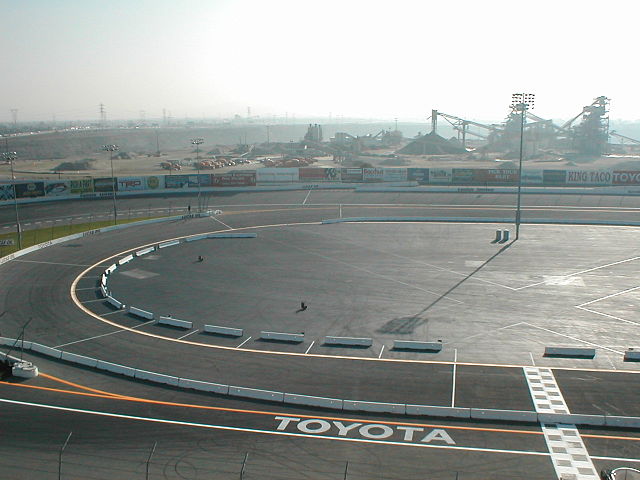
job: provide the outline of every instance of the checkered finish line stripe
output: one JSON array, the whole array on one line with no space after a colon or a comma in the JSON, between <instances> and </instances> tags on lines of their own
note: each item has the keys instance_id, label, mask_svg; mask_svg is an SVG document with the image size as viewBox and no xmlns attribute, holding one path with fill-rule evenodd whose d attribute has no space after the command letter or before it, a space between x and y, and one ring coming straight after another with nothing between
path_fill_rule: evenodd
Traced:
<instances>
[{"instance_id":1,"label":"checkered finish line stripe","mask_svg":"<svg viewBox=\"0 0 640 480\"><path fill-rule=\"evenodd\" d=\"M568 414L569 410L557 384L551 369L547 368L528 367L524 367L524 371L531 395L537 413L549 413Z\"/></svg>"},{"instance_id":2,"label":"checkered finish line stripe","mask_svg":"<svg viewBox=\"0 0 640 480\"><path fill-rule=\"evenodd\" d=\"M599 476L594 466L575 425L557 424L542 424L542 430L558 480L599 480ZM534 367L523 367L524 372L536 412L544 413L570 414L569 410L561 393L551 369Z\"/></svg>"}]
</instances>

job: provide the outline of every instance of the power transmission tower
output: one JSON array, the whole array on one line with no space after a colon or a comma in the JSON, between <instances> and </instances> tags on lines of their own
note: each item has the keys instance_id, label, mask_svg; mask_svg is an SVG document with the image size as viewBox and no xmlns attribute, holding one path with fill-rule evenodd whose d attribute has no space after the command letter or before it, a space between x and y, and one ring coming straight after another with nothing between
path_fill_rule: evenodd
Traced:
<instances>
[{"instance_id":1,"label":"power transmission tower","mask_svg":"<svg viewBox=\"0 0 640 480\"><path fill-rule=\"evenodd\" d=\"M106 126L106 122L107 120L105 107L103 103L100 103L99 105L100 119L100 124L103 128L104 127Z\"/></svg>"}]
</instances>

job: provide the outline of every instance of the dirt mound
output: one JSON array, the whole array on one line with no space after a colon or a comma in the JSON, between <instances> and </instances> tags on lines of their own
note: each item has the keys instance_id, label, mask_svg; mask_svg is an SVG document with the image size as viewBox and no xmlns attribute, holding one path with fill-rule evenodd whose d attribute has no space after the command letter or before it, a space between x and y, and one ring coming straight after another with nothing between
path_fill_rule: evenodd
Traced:
<instances>
[{"instance_id":1,"label":"dirt mound","mask_svg":"<svg viewBox=\"0 0 640 480\"><path fill-rule=\"evenodd\" d=\"M440 154L445 154L466 153L466 150L461 146L457 140L453 142L442 137L433 132L428 134L418 137L401 149L396 152L400 154L423 155L431 154L435 155Z\"/></svg>"}]
</instances>

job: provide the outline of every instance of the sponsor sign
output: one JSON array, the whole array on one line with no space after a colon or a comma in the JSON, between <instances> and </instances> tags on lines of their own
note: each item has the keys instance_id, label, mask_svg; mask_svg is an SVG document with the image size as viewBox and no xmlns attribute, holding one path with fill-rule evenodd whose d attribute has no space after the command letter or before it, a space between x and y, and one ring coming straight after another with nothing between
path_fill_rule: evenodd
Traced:
<instances>
[{"instance_id":1,"label":"sponsor sign","mask_svg":"<svg viewBox=\"0 0 640 480\"><path fill-rule=\"evenodd\" d=\"M613 171L612 175L612 179L613 185L640 185L640 171Z\"/></svg>"},{"instance_id":2,"label":"sponsor sign","mask_svg":"<svg viewBox=\"0 0 640 480\"><path fill-rule=\"evenodd\" d=\"M611 171L605 170L595 170L591 171L585 170L580 171L578 170L566 170L566 185L610 185L612 181L612 175Z\"/></svg>"},{"instance_id":3,"label":"sponsor sign","mask_svg":"<svg viewBox=\"0 0 640 480\"><path fill-rule=\"evenodd\" d=\"M165 175L164 178L165 188L169 189L184 188L195 188L209 186L212 184L210 174L195 174L191 175Z\"/></svg>"},{"instance_id":4,"label":"sponsor sign","mask_svg":"<svg viewBox=\"0 0 640 480\"><path fill-rule=\"evenodd\" d=\"M363 168L341 168L340 173L342 182L346 183L357 182L363 182Z\"/></svg>"},{"instance_id":5,"label":"sponsor sign","mask_svg":"<svg viewBox=\"0 0 640 480\"><path fill-rule=\"evenodd\" d=\"M69 195L71 192L70 181L46 181L45 184L45 196L56 196Z\"/></svg>"},{"instance_id":6,"label":"sponsor sign","mask_svg":"<svg viewBox=\"0 0 640 480\"><path fill-rule=\"evenodd\" d=\"M15 241L12 239L3 239L1 240L0 241L0 246L11 246L15 245Z\"/></svg>"},{"instance_id":7,"label":"sponsor sign","mask_svg":"<svg viewBox=\"0 0 640 480\"><path fill-rule=\"evenodd\" d=\"M94 184L92 179L81 179L79 180L72 180L68 183L70 183L70 194L77 194L90 193L94 191Z\"/></svg>"},{"instance_id":8,"label":"sponsor sign","mask_svg":"<svg viewBox=\"0 0 640 480\"><path fill-rule=\"evenodd\" d=\"M17 198L27 198L40 197L45 195L44 188L44 182L31 182L27 183L15 184L16 194Z\"/></svg>"},{"instance_id":9,"label":"sponsor sign","mask_svg":"<svg viewBox=\"0 0 640 480\"><path fill-rule=\"evenodd\" d=\"M341 421L326 419L301 418L284 416L274 416L277 423L276 430L280 431L313 435L320 435L324 437L365 439L370 440L382 440L398 442L447 445L456 445L455 441L445 429L425 427L414 425L389 425L382 423L377 423Z\"/></svg>"},{"instance_id":10,"label":"sponsor sign","mask_svg":"<svg viewBox=\"0 0 640 480\"><path fill-rule=\"evenodd\" d=\"M370 183L379 182L383 182L384 178L384 169L380 168L363 168L363 181Z\"/></svg>"},{"instance_id":11,"label":"sponsor sign","mask_svg":"<svg viewBox=\"0 0 640 480\"><path fill-rule=\"evenodd\" d=\"M429 184L429 168L407 168L407 180L412 181L416 181L420 184Z\"/></svg>"},{"instance_id":12,"label":"sponsor sign","mask_svg":"<svg viewBox=\"0 0 640 480\"><path fill-rule=\"evenodd\" d=\"M212 182L213 186L256 186L256 176L255 172L248 172L246 173L220 174L212 176Z\"/></svg>"},{"instance_id":13,"label":"sponsor sign","mask_svg":"<svg viewBox=\"0 0 640 480\"><path fill-rule=\"evenodd\" d=\"M566 170L543 170L543 181L544 185L566 185Z\"/></svg>"},{"instance_id":14,"label":"sponsor sign","mask_svg":"<svg viewBox=\"0 0 640 480\"><path fill-rule=\"evenodd\" d=\"M452 168L431 168L429 171L429 182L435 184L450 184L452 179Z\"/></svg>"},{"instance_id":15,"label":"sponsor sign","mask_svg":"<svg viewBox=\"0 0 640 480\"><path fill-rule=\"evenodd\" d=\"M338 181L339 173L338 169L334 168L313 168L303 167L299 169L299 181L315 181L319 182L328 181Z\"/></svg>"},{"instance_id":16,"label":"sponsor sign","mask_svg":"<svg viewBox=\"0 0 640 480\"><path fill-rule=\"evenodd\" d=\"M0 185L0 200L10 200L14 198L14 193L13 186L11 185Z\"/></svg>"},{"instance_id":17,"label":"sponsor sign","mask_svg":"<svg viewBox=\"0 0 640 480\"><path fill-rule=\"evenodd\" d=\"M523 184L528 185L539 185L543 183L543 170L523 170L522 176L522 180Z\"/></svg>"},{"instance_id":18,"label":"sponsor sign","mask_svg":"<svg viewBox=\"0 0 640 480\"><path fill-rule=\"evenodd\" d=\"M401 182L407 180L407 168L383 168L383 181L388 182Z\"/></svg>"},{"instance_id":19,"label":"sponsor sign","mask_svg":"<svg viewBox=\"0 0 640 480\"><path fill-rule=\"evenodd\" d=\"M452 172L452 183L457 184L470 184L474 182L475 173L475 169L466 169L454 168ZM482 181L481 179L477 181Z\"/></svg>"},{"instance_id":20,"label":"sponsor sign","mask_svg":"<svg viewBox=\"0 0 640 480\"><path fill-rule=\"evenodd\" d=\"M491 184L516 184L518 181L518 169L477 169L475 172L475 179L478 183Z\"/></svg>"},{"instance_id":21,"label":"sponsor sign","mask_svg":"<svg viewBox=\"0 0 640 480\"><path fill-rule=\"evenodd\" d=\"M104 178L97 178L93 179L93 190L96 192L112 192L115 186L115 191L119 190L118 189L117 178L108 177Z\"/></svg>"},{"instance_id":22,"label":"sponsor sign","mask_svg":"<svg viewBox=\"0 0 640 480\"><path fill-rule=\"evenodd\" d=\"M164 177L162 176L148 176L150 177L146 177L146 182L147 188L152 190L165 188L164 187Z\"/></svg>"},{"instance_id":23,"label":"sponsor sign","mask_svg":"<svg viewBox=\"0 0 640 480\"><path fill-rule=\"evenodd\" d=\"M120 191L147 190L147 177L117 177L117 190Z\"/></svg>"},{"instance_id":24,"label":"sponsor sign","mask_svg":"<svg viewBox=\"0 0 640 480\"><path fill-rule=\"evenodd\" d=\"M264 168L260 168L256 170L256 176L257 182L266 183L273 183L277 182L282 183L286 183L297 182L299 179L299 168L276 168L266 167Z\"/></svg>"}]
</instances>

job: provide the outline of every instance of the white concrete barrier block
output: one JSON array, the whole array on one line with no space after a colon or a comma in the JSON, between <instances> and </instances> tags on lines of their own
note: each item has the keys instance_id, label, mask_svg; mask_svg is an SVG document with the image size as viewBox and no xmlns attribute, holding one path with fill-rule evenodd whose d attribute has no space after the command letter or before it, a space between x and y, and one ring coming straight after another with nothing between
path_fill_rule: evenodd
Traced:
<instances>
[{"instance_id":1,"label":"white concrete barrier block","mask_svg":"<svg viewBox=\"0 0 640 480\"><path fill-rule=\"evenodd\" d=\"M151 312L146 311L138 308L137 307L129 306L128 310L128 314L129 313L136 316L147 319L152 320L154 319L154 314Z\"/></svg>"},{"instance_id":2,"label":"white concrete barrier block","mask_svg":"<svg viewBox=\"0 0 640 480\"><path fill-rule=\"evenodd\" d=\"M96 367L97 363L97 359L62 351L61 359L66 361L91 367Z\"/></svg>"},{"instance_id":3,"label":"white concrete barrier block","mask_svg":"<svg viewBox=\"0 0 640 480\"><path fill-rule=\"evenodd\" d=\"M271 401L278 402L283 402L284 398L284 393L264 390L247 388L241 387L229 386L229 395L255 399Z\"/></svg>"},{"instance_id":4,"label":"white concrete barrier block","mask_svg":"<svg viewBox=\"0 0 640 480\"><path fill-rule=\"evenodd\" d=\"M470 418L473 419L500 420L509 421L538 422L538 416L537 412L533 411L502 410L498 409L486 409L470 408Z\"/></svg>"},{"instance_id":5,"label":"white concrete barrier block","mask_svg":"<svg viewBox=\"0 0 640 480\"><path fill-rule=\"evenodd\" d=\"M229 386L220 384L206 382L189 379L181 378L179 380L178 386L182 388L194 389L200 391L216 393L226 395L229 393Z\"/></svg>"},{"instance_id":6,"label":"white concrete barrier block","mask_svg":"<svg viewBox=\"0 0 640 480\"><path fill-rule=\"evenodd\" d=\"M330 345L336 345L359 346L372 346L372 339L370 338L343 337L326 336L324 343Z\"/></svg>"},{"instance_id":7,"label":"white concrete barrier block","mask_svg":"<svg viewBox=\"0 0 640 480\"><path fill-rule=\"evenodd\" d=\"M335 409L341 410L343 407L343 400L330 398L300 395L285 393L284 396L284 403L308 406Z\"/></svg>"},{"instance_id":8,"label":"white concrete barrier block","mask_svg":"<svg viewBox=\"0 0 640 480\"><path fill-rule=\"evenodd\" d=\"M102 274L101 279L101 286L106 287L107 283L107 278L106 274Z\"/></svg>"},{"instance_id":9,"label":"white concrete barrier block","mask_svg":"<svg viewBox=\"0 0 640 480\"><path fill-rule=\"evenodd\" d=\"M606 424L606 419L604 415L592 415L572 414L573 424L579 425L602 426Z\"/></svg>"},{"instance_id":10,"label":"white concrete barrier block","mask_svg":"<svg viewBox=\"0 0 640 480\"><path fill-rule=\"evenodd\" d=\"M207 238L254 238L258 237L256 233L215 233L207 235Z\"/></svg>"},{"instance_id":11,"label":"white concrete barrier block","mask_svg":"<svg viewBox=\"0 0 640 480\"><path fill-rule=\"evenodd\" d=\"M298 334L290 333L279 332L265 331L260 331L260 339L280 341L286 342L299 343L303 342L305 337L303 333Z\"/></svg>"},{"instance_id":12,"label":"white concrete barrier block","mask_svg":"<svg viewBox=\"0 0 640 480\"><path fill-rule=\"evenodd\" d=\"M193 325L192 322L178 319L170 317L161 316L158 322L160 324L168 325L181 328L187 329L191 329Z\"/></svg>"},{"instance_id":13,"label":"white concrete barrier block","mask_svg":"<svg viewBox=\"0 0 640 480\"><path fill-rule=\"evenodd\" d=\"M348 400L343 400L343 410L348 411L360 411L382 413L392 413L404 415L406 412L406 405L404 404L371 402Z\"/></svg>"},{"instance_id":14,"label":"white concrete barrier block","mask_svg":"<svg viewBox=\"0 0 640 480\"><path fill-rule=\"evenodd\" d=\"M179 382L179 378L177 377L161 374L144 370L136 369L134 378L136 379L149 381L157 383L167 384L169 385L178 386Z\"/></svg>"},{"instance_id":15,"label":"white concrete barrier block","mask_svg":"<svg viewBox=\"0 0 640 480\"><path fill-rule=\"evenodd\" d=\"M57 349L36 343L32 343L31 350L53 358L60 359L62 355L62 351Z\"/></svg>"},{"instance_id":16,"label":"white concrete barrier block","mask_svg":"<svg viewBox=\"0 0 640 480\"><path fill-rule=\"evenodd\" d=\"M111 274L114 271L116 270L117 266L116 264L113 264L105 270L106 275L107 274Z\"/></svg>"},{"instance_id":17,"label":"white concrete barrier block","mask_svg":"<svg viewBox=\"0 0 640 480\"><path fill-rule=\"evenodd\" d=\"M136 251L135 254L136 256L140 256L153 252L155 249L155 247L149 247Z\"/></svg>"},{"instance_id":18,"label":"white concrete barrier block","mask_svg":"<svg viewBox=\"0 0 640 480\"><path fill-rule=\"evenodd\" d=\"M394 340L394 349L407 350L423 351L427 351L440 352L444 345L440 342L426 342L422 341L400 340Z\"/></svg>"},{"instance_id":19,"label":"white concrete barrier block","mask_svg":"<svg viewBox=\"0 0 640 480\"><path fill-rule=\"evenodd\" d=\"M131 367L121 365L109 362L98 360L95 368L102 370L131 377L135 376L136 369Z\"/></svg>"},{"instance_id":20,"label":"white concrete barrier block","mask_svg":"<svg viewBox=\"0 0 640 480\"><path fill-rule=\"evenodd\" d=\"M442 417L461 418L470 419L471 415L470 408L435 406L413 405L406 405L406 414L410 415L427 416Z\"/></svg>"},{"instance_id":21,"label":"white concrete barrier block","mask_svg":"<svg viewBox=\"0 0 640 480\"><path fill-rule=\"evenodd\" d=\"M640 428L640 417L611 416L607 415L605 418L605 424L608 426L624 428Z\"/></svg>"},{"instance_id":22,"label":"white concrete barrier block","mask_svg":"<svg viewBox=\"0 0 640 480\"><path fill-rule=\"evenodd\" d=\"M181 242L178 240L174 240L176 241L172 241L159 244L158 247L160 249L176 245L177 245Z\"/></svg>"},{"instance_id":23,"label":"white concrete barrier block","mask_svg":"<svg viewBox=\"0 0 640 480\"><path fill-rule=\"evenodd\" d=\"M190 242L202 240L208 238L208 236L206 235L197 235L192 237L188 237L184 240L187 242Z\"/></svg>"},{"instance_id":24,"label":"white concrete barrier block","mask_svg":"<svg viewBox=\"0 0 640 480\"><path fill-rule=\"evenodd\" d=\"M7 337L0 337L0 345L6 345L10 346L14 344L16 340L16 339L11 338Z\"/></svg>"},{"instance_id":25,"label":"white concrete barrier block","mask_svg":"<svg viewBox=\"0 0 640 480\"><path fill-rule=\"evenodd\" d=\"M229 336L240 337L244 335L243 329L234 328L211 325L204 325L204 331L208 333L212 333L216 334Z\"/></svg>"},{"instance_id":26,"label":"white concrete barrier block","mask_svg":"<svg viewBox=\"0 0 640 480\"><path fill-rule=\"evenodd\" d=\"M39 372L38 367L30 362L22 361L13 364L12 369L12 375L16 377L23 378L34 378L38 376Z\"/></svg>"},{"instance_id":27,"label":"white concrete barrier block","mask_svg":"<svg viewBox=\"0 0 640 480\"><path fill-rule=\"evenodd\" d=\"M625 353L624 360L627 361L640 361L640 347L630 347Z\"/></svg>"},{"instance_id":28,"label":"white concrete barrier block","mask_svg":"<svg viewBox=\"0 0 640 480\"><path fill-rule=\"evenodd\" d=\"M132 256L131 254L124 257L118 261L118 265L122 265L127 263L131 261L133 258L133 254Z\"/></svg>"},{"instance_id":29,"label":"white concrete barrier block","mask_svg":"<svg viewBox=\"0 0 640 480\"><path fill-rule=\"evenodd\" d=\"M571 357L594 358L596 354L595 348L581 347L569 347L555 346L553 347L545 347L545 351L544 355L547 356Z\"/></svg>"},{"instance_id":30,"label":"white concrete barrier block","mask_svg":"<svg viewBox=\"0 0 640 480\"><path fill-rule=\"evenodd\" d=\"M116 299L111 296L107 295L106 298L107 302L111 304L113 306L118 309L122 309L126 306L124 305Z\"/></svg>"},{"instance_id":31,"label":"white concrete barrier block","mask_svg":"<svg viewBox=\"0 0 640 480\"><path fill-rule=\"evenodd\" d=\"M605 425L605 416L601 415L591 415L569 414L543 413L538 413L538 421L541 423L546 423L584 425L600 426Z\"/></svg>"},{"instance_id":32,"label":"white concrete barrier block","mask_svg":"<svg viewBox=\"0 0 640 480\"><path fill-rule=\"evenodd\" d=\"M104 299L105 298L108 296L108 292L105 286L103 285L100 286L100 291Z\"/></svg>"}]
</instances>

